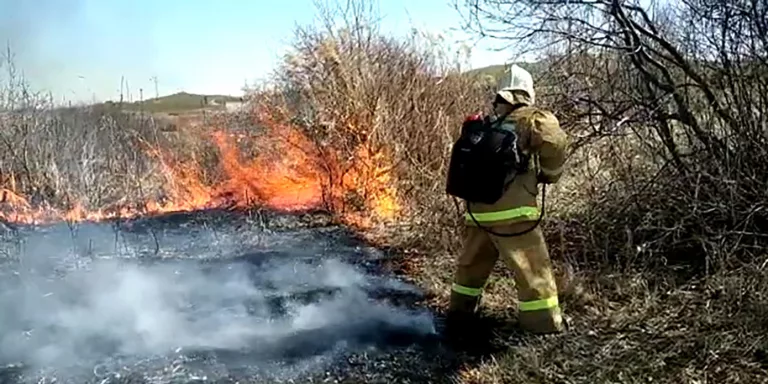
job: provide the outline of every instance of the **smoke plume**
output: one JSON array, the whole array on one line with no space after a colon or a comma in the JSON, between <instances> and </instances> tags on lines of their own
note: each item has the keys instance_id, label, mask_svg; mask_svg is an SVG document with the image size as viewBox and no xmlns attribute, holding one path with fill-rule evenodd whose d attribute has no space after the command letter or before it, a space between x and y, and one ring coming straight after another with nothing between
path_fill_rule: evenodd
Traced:
<instances>
[{"instance_id":1,"label":"smoke plume","mask_svg":"<svg viewBox=\"0 0 768 384\"><path fill-rule=\"evenodd\" d=\"M371 274L364 266L375 261L379 254L327 230L307 230L277 233L255 231L235 222L205 226L194 224L162 226L152 222L147 227L126 231L90 223L76 229L63 226L26 230L6 237L6 250L0 280L0 365L18 363L33 371L75 374L104 374L140 364L153 366L141 368L162 370L170 359L189 359L196 354L218 354L219 361L230 369L240 364L259 366L264 370L275 362L288 362L294 371L328 363L338 354L387 344L387 338L399 333L408 337L433 333L430 315L389 304L382 297L416 294L414 288L396 280Z\"/></svg>"}]
</instances>

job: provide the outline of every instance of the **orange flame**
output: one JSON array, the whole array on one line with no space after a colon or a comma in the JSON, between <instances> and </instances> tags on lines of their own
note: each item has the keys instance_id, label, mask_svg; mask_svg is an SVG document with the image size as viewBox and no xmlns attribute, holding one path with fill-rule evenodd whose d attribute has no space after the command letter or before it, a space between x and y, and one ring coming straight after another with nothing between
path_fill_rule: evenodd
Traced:
<instances>
[{"instance_id":1,"label":"orange flame","mask_svg":"<svg viewBox=\"0 0 768 384\"><path fill-rule=\"evenodd\" d=\"M162 201L148 200L139 209L117 206L110 209L90 211L77 202L69 209L64 211L45 205L33 207L25 197L15 192L15 184L10 189L1 189L0 219L11 222L37 224L63 220L72 221L97 221L114 218L132 218L145 215L216 208L244 209L256 206L285 211L299 211L325 207L346 223L359 226L369 226L377 219L391 219L397 214L399 207L389 170L390 162L382 152L372 152L364 144L357 148L349 169L342 170L339 152L324 147L322 156L318 146L296 127L278 121L276 109L257 112L256 118L265 131L253 138L217 130L209 133L219 152L219 180L213 184L204 182L202 167L193 161L176 161L171 150L150 147L149 153L160 162L162 174L166 181L164 189L165 197ZM245 159L238 145L244 145L257 149L257 156ZM357 201L350 209L349 200Z\"/></svg>"}]
</instances>

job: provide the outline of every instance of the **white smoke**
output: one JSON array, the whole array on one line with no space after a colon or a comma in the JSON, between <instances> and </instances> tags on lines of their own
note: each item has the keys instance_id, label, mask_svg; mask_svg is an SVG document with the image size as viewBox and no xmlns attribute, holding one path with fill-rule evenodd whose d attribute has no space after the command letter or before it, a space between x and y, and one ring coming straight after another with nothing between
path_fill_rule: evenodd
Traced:
<instances>
[{"instance_id":1,"label":"white smoke","mask_svg":"<svg viewBox=\"0 0 768 384\"><path fill-rule=\"evenodd\" d=\"M413 287L387 278L370 276L354 266L334 257L351 251L340 244L335 251L332 240L316 242L315 247L308 247L314 240L297 234L275 235L270 240L258 239L259 244L267 244L285 254L304 255L300 258L252 254L247 260L234 258L254 245L253 234L227 231L215 234L216 241L206 238L214 234L197 233L194 239L168 233L164 239L172 243L184 240L190 243L205 242L220 256L216 262L202 263L185 257L201 258L201 255L163 253L175 258L140 264L132 257L96 258L73 254L68 248L73 248L61 234L29 235L18 264L9 264L0 280L0 365L17 362L36 369L66 370L72 367L90 367L117 359L143 359L192 351L252 351L256 356L277 357L286 349L307 353L314 348L318 350L315 356L303 356L308 361L334 352L359 336L384 332L381 327L423 334L432 332L431 317L425 313L415 313L369 298L368 290L410 291ZM88 241L92 253L106 253L106 245L97 250L92 237L102 229L91 233ZM185 249L190 244L178 244L177 249ZM111 238L103 231L97 238ZM128 245L111 249L131 250Z\"/></svg>"}]
</instances>

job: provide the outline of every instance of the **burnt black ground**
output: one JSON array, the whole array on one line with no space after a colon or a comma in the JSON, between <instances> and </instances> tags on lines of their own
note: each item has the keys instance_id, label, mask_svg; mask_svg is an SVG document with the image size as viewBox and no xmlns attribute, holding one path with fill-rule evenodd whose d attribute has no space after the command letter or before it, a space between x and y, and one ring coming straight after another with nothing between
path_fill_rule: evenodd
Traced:
<instances>
[{"instance_id":1,"label":"burnt black ground","mask_svg":"<svg viewBox=\"0 0 768 384\"><path fill-rule=\"evenodd\" d=\"M209 211L104 223L59 224L41 227L5 225L0 240L0 384L43 382L74 383L312 382L425 383L449 382L460 360L435 331L435 315L415 304L423 297L418 289L394 277L383 268L385 254L355 238L344 228L325 225L322 214L290 215Z\"/></svg>"}]
</instances>

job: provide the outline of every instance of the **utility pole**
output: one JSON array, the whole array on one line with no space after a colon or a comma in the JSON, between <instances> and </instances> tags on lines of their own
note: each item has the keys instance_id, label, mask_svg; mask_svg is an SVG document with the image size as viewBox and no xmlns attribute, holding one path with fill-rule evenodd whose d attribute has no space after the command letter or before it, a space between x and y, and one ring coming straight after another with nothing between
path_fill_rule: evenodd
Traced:
<instances>
[{"instance_id":1,"label":"utility pole","mask_svg":"<svg viewBox=\"0 0 768 384\"><path fill-rule=\"evenodd\" d=\"M155 90L156 94L156 98L159 98L159 96L158 81L157 76L153 76L149 79L154 82Z\"/></svg>"}]
</instances>

